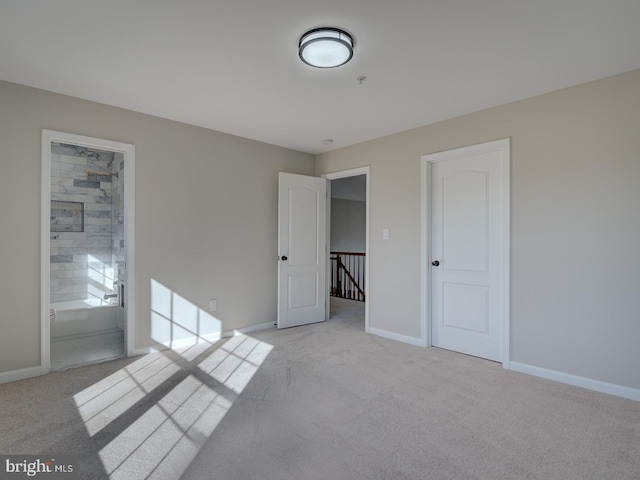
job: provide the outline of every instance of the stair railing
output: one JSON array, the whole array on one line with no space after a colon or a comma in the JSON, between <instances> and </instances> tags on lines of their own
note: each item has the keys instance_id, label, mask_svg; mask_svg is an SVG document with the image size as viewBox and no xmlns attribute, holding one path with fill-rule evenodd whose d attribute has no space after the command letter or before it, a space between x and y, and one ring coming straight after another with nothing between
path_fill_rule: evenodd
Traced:
<instances>
[{"instance_id":1,"label":"stair railing","mask_svg":"<svg viewBox=\"0 0 640 480\"><path fill-rule=\"evenodd\" d=\"M331 280L330 293L332 296L365 302L365 297L364 289L365 285L365 252L330 252L331 268L330 276Z\"/></svg>"}]
</instances>

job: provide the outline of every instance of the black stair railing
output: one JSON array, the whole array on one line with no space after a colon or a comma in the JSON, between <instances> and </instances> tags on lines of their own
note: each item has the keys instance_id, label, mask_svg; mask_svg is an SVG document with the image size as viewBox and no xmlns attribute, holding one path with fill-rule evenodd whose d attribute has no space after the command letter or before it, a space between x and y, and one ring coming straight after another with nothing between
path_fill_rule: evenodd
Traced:
<instances>
[{"instance_id":1,"label":"black stair railing","mask_svg":"<svg viewBox=\"0 0 640 480\"><path fill-rule=\"evenodd\" d=\"M365 253L343 252L335 252L330 252L331 268L330 276L331 280L330 293L332 296L365 302L365 297L364 289L365 287Z\"/></svg>"}]
</instances>

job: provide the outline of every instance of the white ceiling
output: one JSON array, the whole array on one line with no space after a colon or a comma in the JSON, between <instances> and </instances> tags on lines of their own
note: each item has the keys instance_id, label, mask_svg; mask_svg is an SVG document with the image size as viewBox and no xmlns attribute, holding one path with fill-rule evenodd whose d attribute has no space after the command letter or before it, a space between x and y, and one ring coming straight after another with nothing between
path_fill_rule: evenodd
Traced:
<instances>
[{"instance_id":1,"label":"white ceiling","mask_svg":"<svg viewBox=\"0 0 640 480\"><path fill-rule=\"evenodd\" d=\"M109 104L312 153L322 152L580 83L640 68L640 0L319 0L0 0L0 79ZM297 57L297 41L302 33L317 26L336 26L352 33L356 43L353 61L339 69L317 70L303 64ZM362 74L368 78L362 86L355 79ZM329 137L335 140L329 147L321 142Z\"/></svg>"}]
</instances>

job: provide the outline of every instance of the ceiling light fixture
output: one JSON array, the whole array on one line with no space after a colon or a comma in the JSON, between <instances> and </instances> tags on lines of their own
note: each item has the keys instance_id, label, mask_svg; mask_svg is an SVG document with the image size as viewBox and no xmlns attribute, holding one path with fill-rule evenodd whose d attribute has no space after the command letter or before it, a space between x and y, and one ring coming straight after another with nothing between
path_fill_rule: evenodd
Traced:
<instances>
[{"instance_id":1,"label":"ceiling light fixture","mask_svg":"<svg viewBox=\"0 0 640 480\"><path fill-rule=\"evenodd\" d=\"M353 37L345 31L331 27L324 27L311 30L302 35L299 42L299 57L304 63L317 68L331 68L338 67L347 63L352 58L354 42Z\"/></svg>"}]
</instances>

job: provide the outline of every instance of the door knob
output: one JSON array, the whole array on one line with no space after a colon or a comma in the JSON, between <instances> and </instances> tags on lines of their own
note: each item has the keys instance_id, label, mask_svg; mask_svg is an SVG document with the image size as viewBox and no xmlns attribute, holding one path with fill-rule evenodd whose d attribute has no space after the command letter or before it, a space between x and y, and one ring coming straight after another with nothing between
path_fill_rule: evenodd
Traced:
<instances>
[{"instance_id":1,"label":"door knob","mask_svg":"<svg viewBox=\"0 0 640 480\"><path fill-rule=\"evenodd\" d=\"M288 258L287 256L282 256L281 259L282 261L286 261Z\"/></svg>"},{"instance_id":2,"label":"door knob","mask_svg":"<svg viewBox=\"0 0 640 480\"><path fill-rule=\"evenodd\" d=\"M431 263L431 264L436 267L440 265L440 262L437 260L436 260Z\"/></svg>"}]
</instances>

